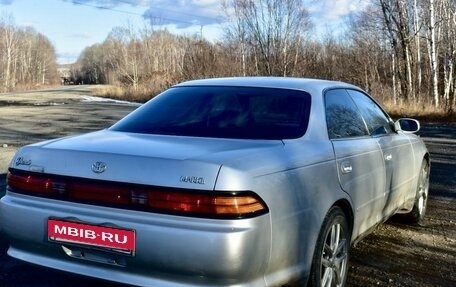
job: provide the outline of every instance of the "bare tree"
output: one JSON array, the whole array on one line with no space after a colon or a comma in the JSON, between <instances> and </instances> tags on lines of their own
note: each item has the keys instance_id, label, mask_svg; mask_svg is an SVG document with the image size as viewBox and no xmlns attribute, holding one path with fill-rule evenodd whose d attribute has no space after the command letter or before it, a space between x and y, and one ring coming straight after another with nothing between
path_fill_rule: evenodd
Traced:
<instances>
[{"instance_id":1,"label":"bare tree","mask_svg":"<svg viewBox=\"0 0 456 287\"><path fill-rule=\"evenodd\" d=\"M411 10L409 4L406 0L378 0L382 10L384 22L389 36L394 55L393 56L396 60L398 77L401 84L401 94L405 100L415 100L415 94L413 82L411 47L411 40L413 37L409 12Z\"/></svg>"},{"instance_id":2,"label":"bare tree","mask_svg":"<svg viewBox=\"0 0 456 287\"><path fill-rule=\"evenodd\" d=\"M15 73L14 68L14 63L15 63L18 50L18 32L16 28L13 23L12 17L8 17L8 18L0 22L0 37L2 44L2 60L4 67L3 82L3 86L6 91L13 89L16 83L15 80L12 76Z\"/></svg>"},{"instance_id":3,"label":"bare tree","mask_svg":"<svg viewBox=\"0 0 456 287\"><path fill-rule=\"evenodd\" d=\"M118 70L122 77L121 81L132 87L135 91L139 88L140 74L140 66L143 53L142 48L142 43L134 27L130 24L126 27L117 27L112 30L107 40L109 43L111 55L111 63L113 67Z\"/></svg>"},{"instance_id":4,"label":"bare tree","mask_svg":"<svg viewBox=\"0 0 456 287\"><path fill-rule=\"evenodd\" d=\"M432 87L432 92L435 106L438 107L440 100L438 88L438 66L436 46L436 30L435 11L434 0L429 0L429 27L428 25L429 32L428 43L429 47L430 61L431 79Z\"/></svg>"},{"instance_id":5,"label":"bare tree","mask_svg":"<svg viewBox=\"0 0 456 287\"><path fill-rule=\"evenodd\" d=\"M445 105L448 111L453 111L454 101L456 91L454 85L455 73L456 41L456 3L453 1L443 1L442 6L441 18L442 28L441 30L443 34L442 41L443 49L443 97L445 101Z\"/></svg>"},{"instance_id":6,"label":"bare tree","mask_svg":"<svg viewBox=\"0 0 456 287\"><path fill-rule=\"evenodd\" d=\"M422 68L421 64L422 62L421 57L422 59L421 52L421 26L422 26L421 22L421 18L419 15L419 10L420 8L418 4L418 0L414 0L413 5L413 28L415 43L416 66L416 90L418 98L418 101L420 101L421 88L422 84Z\"/></svg>"},{"instance_id":7,"label":"bare tree","mask_svg":"<svg viewBox=\"0 0 456 287\"><path fill-rule=\"evenodd\" d=\"M228 0L224 5L226 14L229 18L234 20L232 25L227 27L227 31L226 36L229 41L238 41L242 60L242 68L243 74L246 74L246 59L248 55L260 74L287 76L293 74L297 56L300 50L300 44L304 36L309 30L311 26L308 13L304 6L303 1L295 0Z\"/></svg>"}]
</instances>

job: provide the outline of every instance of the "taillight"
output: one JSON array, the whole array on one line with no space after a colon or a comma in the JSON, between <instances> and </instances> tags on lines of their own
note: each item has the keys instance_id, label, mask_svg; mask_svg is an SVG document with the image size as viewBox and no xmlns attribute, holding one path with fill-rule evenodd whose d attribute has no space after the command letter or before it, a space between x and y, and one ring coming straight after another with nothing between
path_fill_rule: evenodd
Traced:
<instances>
[{"instance_id":1,"label":"taillight","mask_svg":"<svg viewBox=\"0 0 456 287\"><path fill-rule=\"evenodd\" d=\"M265 209L265 205L254 196L249 194L236 194L236 193L229 195L217 193L213 194L174 192L149 192L148 205L155 209L164 209L194 213L219 215L224 216L239 216L261 212Z\"/></svg>"},{"instance_id":2,"label":"taillight","mask_svg":"<svg viewBox=\"0 0 456 287\"><path fill-rule=\"evenodd\" d=\"M149 211L161 213L195 216L213 218L246 218L261 215L269 212L266 204L254 193L249 191L224 192L191 190L109 182L104 181L39 174L10 169L7 178L7 184L12 191L51 198L71 201L82 202L99 205L105 205L123 208Z\"/></svg>"},{"instance_id":3,"label":"taillight","mask_svg":"<svg viewBox=\"0 0 456 287\"><path fill-rule=\"evenodd\" d=\"M28 190L26 191L42 194L53 194L52 184L53 185L51 178L40 177L24 174L14 174L8 171L7 178L7 184L12 187L22 190Z\"/></svg>"}]
</instances>

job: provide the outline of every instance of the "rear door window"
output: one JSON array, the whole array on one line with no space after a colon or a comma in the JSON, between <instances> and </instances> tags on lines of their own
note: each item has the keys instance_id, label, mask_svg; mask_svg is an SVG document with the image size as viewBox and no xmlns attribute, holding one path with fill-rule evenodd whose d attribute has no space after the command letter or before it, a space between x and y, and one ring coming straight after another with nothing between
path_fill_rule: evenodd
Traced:
<instances>
[{"instance_id":1,"label":"rear door window","mask_svg":"<svg viewBox=\"0 0 456 287\"><path fill-rule=\"evenodd\" d=\"M385 112L378 106L378 104L365 94L359 91L349 89L347 91L353 99L362 114L362 115L365 120L371 135L376 136L385 135L393 133L392 124Z\"/></svg>"},{"instance_id":2,"label":"rear door window","mask_svg":"<svg viewBox=\"0 0 456 287\"><path fill-rule=\"evenodd\" d=\"M346 91L343 89L334 89L325 92L325 105L328 134L329 138L332 139L356 137L367 136L368 134L365 123L357 107Z\"/></svg>"}]
</instances>

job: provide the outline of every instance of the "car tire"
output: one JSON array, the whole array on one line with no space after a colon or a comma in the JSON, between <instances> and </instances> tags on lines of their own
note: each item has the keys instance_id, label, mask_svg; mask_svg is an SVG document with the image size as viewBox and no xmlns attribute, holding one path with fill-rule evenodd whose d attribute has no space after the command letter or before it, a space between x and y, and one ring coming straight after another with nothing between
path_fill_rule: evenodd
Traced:
<instances>
[{"instance_id":1,"label":"car tire","mask_svg":"<svg viewBox=\"0 0 456 287\"><path fill-rule=\"evenodd\" d=\"M403 215L404 219L408 222L414 224L419 224L425 216L426 209L429 192L429 178L430 172L428 160L424 159L421 167L417 185L416 190L416 195L414 204L413 208L411 212Z\"/></svg>"},{"instance_id":2,"label":"car tire","mask_svg":"<svg viewBox=\"0 0 456 287\"><path fill-rule=\"evenodd\" d=\"M340 207L335 206L330 209L323 222L316 245L312 262L311 272L308 286L315 287L335 286L340 287L345 286L348 270L348 262L350 243L350 234L345 214Z\"/></svg>"}]
</instances>

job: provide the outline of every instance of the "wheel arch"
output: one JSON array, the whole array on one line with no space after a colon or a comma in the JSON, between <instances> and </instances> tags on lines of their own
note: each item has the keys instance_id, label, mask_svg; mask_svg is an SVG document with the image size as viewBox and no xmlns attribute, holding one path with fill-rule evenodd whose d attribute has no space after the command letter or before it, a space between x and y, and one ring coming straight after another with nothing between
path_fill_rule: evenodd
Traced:
<instances>
[{"instance_id":1,"label":"wheel arch","mask_svg":"<svg viewBox=\"0 0 456 287\"><path fill-rule=\"evenodd\" d=\"M341 208L345 215L349 229L349 234L352 234L353 230L354 220L354 215L352 207L350 203L347 199L340 199L334 203L331 207L330 209L336 206L340 208Z\"/></svg>"},{"instance_id":2,"label":"wheel arch","mask_svg":"<svg viewBox=\"0 0 456 287\"><path fill-rule=\"evenodd\" d=\"M426 152L424 156L424 158L427 162L428 166L430 167L431 162L430 157L430 156L429 152Z\"/></svg>"}]
</instances>

